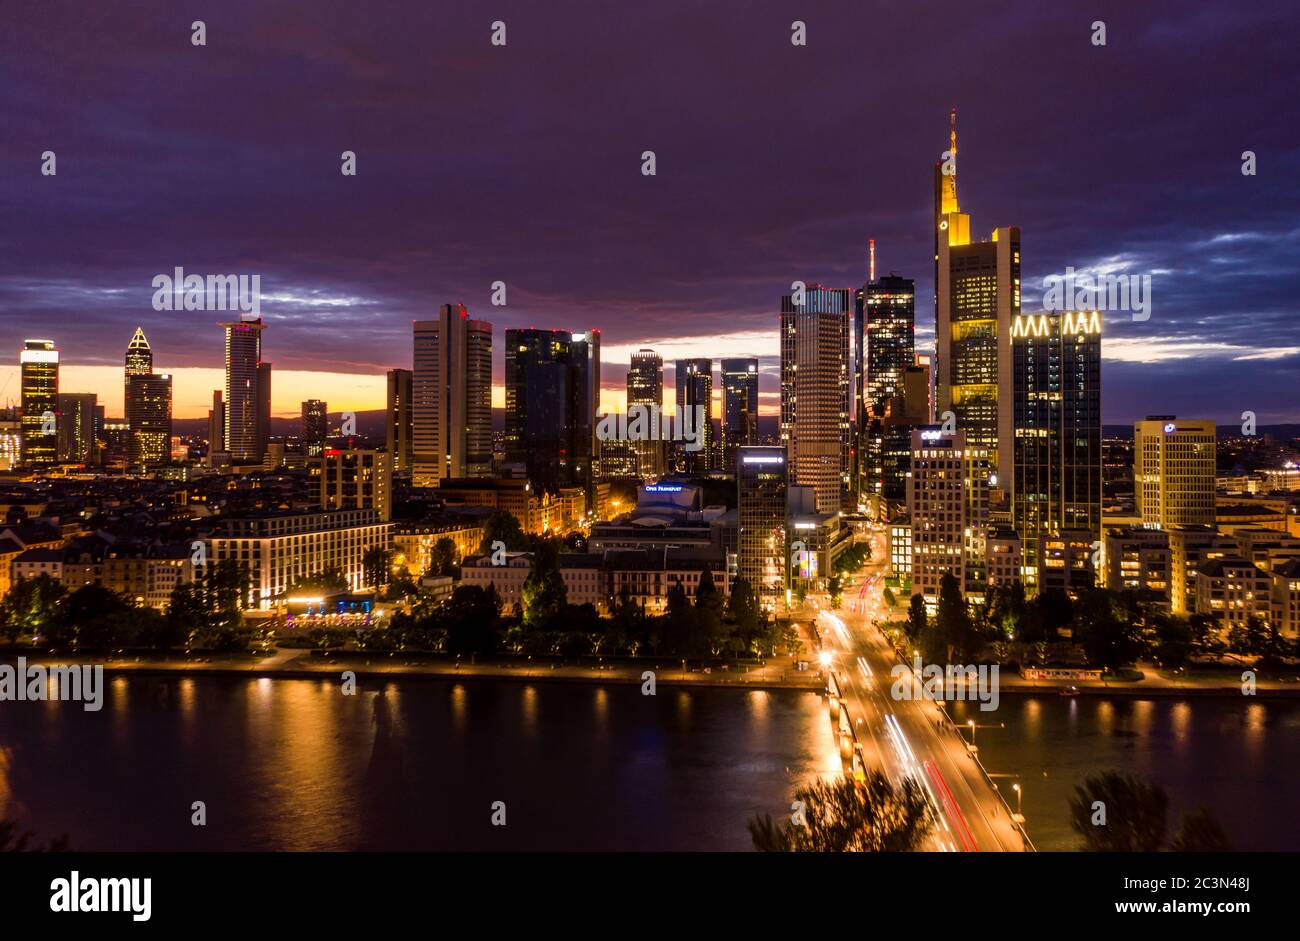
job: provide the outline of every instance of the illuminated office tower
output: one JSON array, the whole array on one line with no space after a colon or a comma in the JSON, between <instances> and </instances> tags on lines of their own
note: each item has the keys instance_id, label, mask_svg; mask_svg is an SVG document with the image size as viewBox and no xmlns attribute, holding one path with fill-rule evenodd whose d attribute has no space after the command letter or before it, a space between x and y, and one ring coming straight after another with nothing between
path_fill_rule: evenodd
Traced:
<instances>
[{"instance_id":1,"label":"illuminated office tower","mask_svg":"<svg viewBox=\"0 0 1300 941\"><path fill-rule=\"evenodd\" d=\"M93 393L59 393L58 398L58 460L63 463L90 465L96 462L97 424L97 395Z\"/></svg>"},{"instance_id":2,"label":"illuminated office tower","mask_svg":"<svg viewBox=\"0 0 1300 941\"><path fill-rule=\"evenodd\" d=\"M261 360L261 339L265 326L261 318L220 324L225 332L225 386L224 390L225 416L224 438L226 451L234 462L261 461L263 454L263 445L258 441L262 423L259 401L259 364Z\"/></svg>"},{"instance_id":3,"label":"illuminated office tower","mask_svg":"<svg viewBox=\"0 0 1300 941\"><path fill-rule=\"evenodd\" d=\"M1012 371L1004 376L999 398L1011 401L1013 407L1012 460L1001 467L1002 487L1010 492L1013 524L1022 542L1023 576L1027 587L1040 584L1040 542L1045 535L1066 531L1091 533L1093 541L1101 539L1102 474L1100 377L1102 320L1098 311L1039 313L1016 316L1011 327Z\"/></svg>"},{"instance_id":4,"label":"illuminated office tower","mask_svg":"<svg viewBox=\"0 0 1300 941\"><path fill-rule=\"evenodd\" d=\"M486 321L470 320L463 304L440 306L438 319L413 322L414 356L410 399L411 403L413 482L416 486L434 486L444 478L485 477L491 474L491 357L492 325Z\"/></svg>"},{"instance_id":5,"label":"illuminated office tower","mask_svg":"<svg viewBox=\"0 0 1300 941\"><path fill-rule=\"evenodd\" d=\"M855 493L859 504L871 493L883 494L885 490L887 451L892 453L888 460L897 463L898 456L910 454L910 426L919 422L905 422L920 407L918 402L904 403L904 377L914 363L915 281L892 275L868 281L858 293L855 308L856 366L856 398L855 421L857 433L854 450L856 461ZM885 496L902 500L903 491L896 489ZM874 240L872 246L872 268L874 274Z\"/></svg>"},{"instance_id":6,"label":"illuminated office tower","mask_svg":"<svg viewBox=\"0 0 1300 941\"><path fill-rule=\"evenodd\" d=\"M148 375L153 373L153 360L151 347L140 326L138 326L129 342L124 359L124 410L129 419L130 411L130 378L134 375Z\"/></svg>"},{"instance_id":7,"label":"illuminated office tower","mask_svg":"<svg viewBox=\"0 0 1300 941\"><path fill-rule=\"evenodd\" d=\"M658 428L663 426L653 417L659 414L663 404L663 361L660 355L649 349L642 349L632 354L630 366L626 380L626 397L628 407L639 405L649 410L646 420L646 425ZM665 460L664 443L660 440L639 440L631 443L637 459L637 474L643 478L657 478L665 474Z\"/></svg>"},{"instance_id":8,"label":"illuminated office tower","mask_svg":"<svg viewBox=\"0 0 1300 941\"><path fill-rule=\"evenodd\" d=\"M781 377L781 404L780 439L787 450L791 484L813 487L818 513L836 513L844 507L848 498L850 413L849 342L852 290L833 289L811 284L805 288L804 304L795 306L792 295L782 296L780 319Z\"/></svg>"},{"instance_id":9,"label":"illuminated office tower","mask_svg":"<svg viewBox=\"0 0 1300 941\"><path fill-rule=\"evenodd\" d=\"M172 405L172 378L169 374L150 373L130 375L127 380L130 410L127 420L130 430L128 449L128 464L139 467L152 467L168 463L171 457Z\"/></svg>"},{"instance_id":10,"label":"illuminated office tower","mask_svg":"<svg viewBox=\"0 0 1300 941\"><path fill-rule=\"evenodd\" d=\"M936 165L935 237L936 241L936 421L942 423L945 412L952 411L957 427L965 431L973 446L987 448L995 468L1011 459L1011 401L999 397L1000 379L1011 371L1011 320L1020 313L1020 228L1013 226L996 228L989 241L971 242L969 215L959 210L956 186L956 137L954 108L949 159Z\"/></svg>"},{"instance_id":11,"label":"illuminated office tower","mask_svg":"<svg viewBox=\"0 0 1300 941\"><path fill-rule=\"evenodd\" d=\"M258 402L257 430L258 454L263 457L267 452L272 434L271 409L272 401L272 363L264 361L260 361L257 366L257 392Z\"/></svg>"},{"instance_id":12,"label":"illuminated office tower","mask_svg":"<svg viewBox=\"0 0 1300 941\"><path fill-rule=\"evenodd\" d=\"M746 580L765 605L772 607L786 590L788 582L787 518L788 474L786 451L783 447L748 446L738 449L737 478L738 502L737 574Z\"/></svg>"},{"instance_id":13,"label":"illuminated office tower","mask_svg":"<svg viewBox=\"0 0 1300 941\"><path fill-rule=\"evenodd\" d=\"M594 458L598 457L595 416L599 401L599 330L576 334L566 331L529 328L506 330L505 372L506 394L505 436L506 462L523 465L535 489L552 493L565 486L591 487Z\"/></svg>"},{"instance_id":14,"label":"illuminated office tower","mask_svg":"<svg viewBox=\"0 0 1300 941\"><path fill-rule=\"evenodd\" d=\"M901 502L906 499L906 483L911 463L911 437L914 430L931 422L929 407L930 372L928 366L909 365L903 370L900 392L886 400L885 414L879 421L879 493L888 501Z\"/></svg>"},{"instance_id":15,"label":"illuminated office tower","mask_svg":"<svg viewBox=\"0 0 1300 941\"><path fill-rule=\"evenodd\" d=\"M912 534L912 594L922 594L931 607L937 603L942 575L952 573L968 600L982 601L985 588L985 544L988 515L989 454L986 448L967 445L967 437L961 429L946 435L939 424L915 429L912 434L911 474L906 487Z\"/></svg>"},{"instance_id":16,"label":"illuminated office tower","mask_svg":"<svg viewBox=\"0 0 1300 941\"><path fill-rule=\"evenodd\" d=\"M759 398L758 358L727 358L720 361L723 398L722 427L723 463L720 469L729 473L735 473L739 447L756 445Z\"/></svg>"},{"instance_id":17,"label":"illuminated office tower","mask_svg":"<svg viewBox=\"0 0 1300 941\"><path fill-rule=\"evenodd\" d=\"M28 339L20 353L22 463L29 467L41 467L53 464L57 458L57 429L59 354L52 340Z\"/></svg>"},{"instance_id":18,"label":"illuminated office tower","mask_svg":"<svg viewBox=\"0 0 1300 941\"><path fill-rule=\"evenodd\" d=\"M322 454L328 433L327 403L318 399L310 399L301 402L301 438L305 455L310 456L318 456Z\"/></svg>"},{"instance_id":19,"label":"illuminated office tower","mask_svg":"<svg viewBox=\"0 0 1300 941\"><path fill-rule=\"evenodd\" d=\"M1134 477L1136 508L1143 524L1165 528L1176 526L1215 525L1216 423L1210 420L1178 420L1173 416L1151 416L1134 424Z\"/></svg>"},{"instance_id":20,"label":"illuminated office tower","mask_svg":"<svg viewBox=\"0 0 1300 941\"><path fill-rule=\"evenodd\" d=\"M392 457L392 468L394 472L410 470L412 465L412 370L392 369L387 372L386 433L387 449Z\"/></svg>"},{"instance_id":21,"label":"illuminated office tower","mask_svg":"<svg viewBox=\"0 0 1300 941\"><path fill-rule=\"evenodd\" d=\"M711 457L713 453L712 414L712 358L691 358L677 361L675 371L676 392L675 405L679 413L694 417L697 408L703 408L703 421L698 430L701 435L702 447L695 451L687 451L679 445L677 452L677 470L692 474L707 473L711 468ZM691 417L685 420L693 424L695 419Z\"/></svg>"}]
</instances>

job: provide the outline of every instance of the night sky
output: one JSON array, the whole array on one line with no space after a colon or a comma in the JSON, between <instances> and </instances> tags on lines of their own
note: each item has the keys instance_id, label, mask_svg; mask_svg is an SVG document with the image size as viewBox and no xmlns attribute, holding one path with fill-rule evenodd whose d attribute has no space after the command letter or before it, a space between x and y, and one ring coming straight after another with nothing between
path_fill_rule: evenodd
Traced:
<instances>
[{"instance_id":1,"label":"night sky","mask_svg":"<svg viewBox=\"0 0 1300 941\"><path fill-rule=\"evenodd\" d=\"M778 300L795 278L848 288L865 280L867 238L877 239L878 271L916 278L918 346L932 344L932 166L946 146L948 109L959 109L959 195L979 239L999 225L1021 225L1025 310L1036 309L1044 276L1073 268L1153 275L1151 320L1106 319L1103 417L1112 424L1159 412L1234 421L1248 408L1263 422L1300 421L1300 200L1296 183L1300 22L1294 3L868 3L815 0L603 2L220 2L6 0L0 8L0 258L0 402L17 398L16 355L24 336L51 337L64 353L63 391L99 391L111 414L120 413L122 353L137 323L149 334L158 368L176 373L176 417L199 416L220 379L221 337L213 312L154 312L150 279L181 264L189 273L261 274L278 415L296 413L299 399L318 395L334 409L381 407L384 370L411 364L410 322L454 301L495 325L498 383L505 327L601 328L607 405L620 405L629 351L650 344L666 357L761 355L765 414L775 411ZM509 307L490 307L491 282L507 282ZM791 46L791 21L807 22L808 46ZM492 20L506 21L507 46L489 44ZM341 151L357 152L357 176L340 174ZM206 21L207 46L192 47L190 23ZM58 176L40 175L44 150L56 151ZM1242 151L1257 153L1258 176L1241 175ZM657 176L641 176L642 151L656 151ZM1106 22L1107 46L1091 45L1092 21Z\"/></svg>"}]
</instances>

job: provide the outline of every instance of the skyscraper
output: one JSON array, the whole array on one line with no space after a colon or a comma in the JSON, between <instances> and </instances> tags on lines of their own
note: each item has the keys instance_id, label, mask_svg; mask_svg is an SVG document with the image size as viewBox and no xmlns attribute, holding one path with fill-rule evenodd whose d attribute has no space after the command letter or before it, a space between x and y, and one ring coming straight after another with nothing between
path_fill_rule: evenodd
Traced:
<instances>
[{"instance_id":1,"label":"skyscraper","mask_svg":"<svg viewBox=\"0 0 1300 941\"><path fill-rule=\"evenodd\" d=\"M412 468L412 370L392 369L387 372L386 429L387 448L392 458L392 471L406 471Z\"/></svg>"},{"instance_id":2,"label":"skyscraper","mask_svg":"<svg viewBox=\"0 0 1300 941\"><path fill-rule=\"evenodd\" d=\"M738 504L737 575L744 578L767 606L772 607L788 585L788 557L786 524L789 481L785 447L746 446L738 449L737 478Z\"/></svg>"},{"instance_id":3,"label":"skyscraper","mask_svg":"<svg viewBox=\"0 0 1300 941\"><path fill-rule=\"evenodd\" d=\"M660 355L649 349L642 349L632 354L626 381L626 397L628 406L639 405L653 411L648 413L647 422L657 428L662 427L654 416L659 415L662 408L663 390L663 361ZM663 443L656 434L652 440L639 440L632 443L637 457L637 473L643 478L658 478L665 473L665 456Z\"/></svg>"},{"instance_id":4,"label":"skyscraper","mask_svg":"<svg viewBox=\"0 0 1300 941\"><path fill-rule=\"evenodd\" d=\"M1102 473L1100 376L1101 316L1094 312L1039 313L1017 316L1011 324L1012 372L1004 377L999 396L1013 402L1012 464L1001 468L1002 486L1010 491L1013 522L1022 542L1024 581L1031 586L1040 584L1040 543L1044 535L1066 531L1087 531L1094 541L1101 538Z\"/></svg>"},{"instance_id":5,"label":"skyscraper","mask_svg":"<svg viewBox=\"0 0 1300 941\"><path fill-rule=\"evenodd\" d=\"M1011 401L999 398L1000 378L1011 371L1010 327L1012 319L1020 313L1020 229L1013 226L996 228L988 242L970 241L970 216L959 210L956 187L956 137L954 108L950 144L951 159L936 165L935 239L936 243L936 421L942 422L949 410L973 446L988 448L994 467L1011 461Z\"/></svg>"},{"instance_id":6,"label":"skyscraper","mask_svg":"<svg viewBox=\"0 0 1300 941\"><path fill-rule=\"evenodd\" d=\"M259 437L261 429L259 398L259 364L261 360L261 336L265 326L261 319L221 323L225 336L225 387L224 391L225 413L224 438L226 451L234 462L260 461L263 453Z\"/></svg>"},{"instance_id":7,"label":"skyscraper","mask_svg":"<svg viewBox=\"0 0 1300 941\"><path fill-rule=\"evenodd\" d=\"M256 433L258 458L262 458L266 455L272 434L272 363L260 360L257 365L257 412Z\"/></svg>"},{"instance_id":8,"label":"skyscraper","mask_svg":"<svg viewBox=\"0 0 1300 941\"><path fill-rule=\"evenodd\" d=\"M327 403L318 399L309 399L301 403L302 440L304 451L307 456L320 456L323 452L328 432Z\"/></svg>"},{"instance_id":9,"label":"skyscraper","mask_svg":"<svg viewBox=\"0 0 1300 941\"><path fill-rule=\"evenodd\" d=\"M170 374L146 373L128 376L130 413L127 417L130 434L128 449L128 463L133 466L150 467L168 463L171 454L172 380Z\"/></svg>"},{"instance_id":10,"label":"skyscraper","mask_svg":"<svg viewBox=\"0 0 1300 941\"><path fill-rule=\"evenodd\" d=\"M96 462L97 426L96 420L97 404L97 393L59 393L58 398L58 460L62 462L87 465L92 465Z\"/></svg>"},{"instance_id":11,"label":"skyscraper","mask_svg":"<svg viewBox=\"0 0 1300 941\"><path fill-rule=\"evenodd\" d=\"M214 455L226 453L225 438L225 407L221 390L214 390L212 407L208 414L208 466L215 466Z\"/></svg>"},{"instance_id":12,"label":"skyscraper","mask_svg":"<svg viewBox=\"0 0 1300 941\"><path fill-rule=\"evenodd\" d=\"M1144 524L1167 529L1174 526L1215 525L1216 423L1209 420L1178 420L1173 416L1151 416L1135 423L1134 466L1135 494L1138 514Z\"/></svg>"},{"instance_id":13,"label":"skyscraper","mask_svg":"<svg viewBox=\"0 0 1300 941\"><path fill-rule=\"evenodd\" d=\"M171 412L172 400L171 379L169 375L156 375L153 370L153 359L151 347L141 327L137 327L128 344L124 357L124 404L125 418L130 430L127 459L129 464L141 467L155 466L166 463L170 458Z\"/></svg>"},{"instance_id":14,"label":"skyscraper","mask_svg":"<svg viewBox=\"0 0 1300 941\"><path fill-rule=\"evenodd\" d=\"M22 463L30 467L41 467L53 464L57 458L57 429L59 353L51 340L27 339L20 354L20 374L22 406L21 428L22 434Z\"/></svg>"},{"instance_id":15,"label":"skyscraper","mask_svg":"<svg viewBox=\"0 0 1300 941\"><path fill-rule=\"evenodd\" d=\"M836 513L845 505L848 494L849 452L849 329L852 299L850 290L807 285L803 305L796 305L791 294L782 297L780 320L781 375L781 443L787 448L791 483L814 488L818 513Z\"/></svg>"},{"instance_id":16,"label":"skyscraper","mask_svg":"<svg viewBox=\"0 0 1300 941\"><path fill-rule=\"evenodd\" d=\"M896 472L899 455L910 453L910 423L903 418L918 418L919 402L904 403L904 377L914 363L915 281L891 275L867 283L857 295L855 311L856 355L856 412L857 437L854 450L856 461L854 491L860 504L868 494L881 494L896 500L904 496L893 473L889 493L885 493L886 464L892 462Z\"/></svg>"},{"instance_id":17,"label":"skyscraper","mask_svg":"<svg viewBox=\"0 0 1300 941\"><path fill-rule=\"evenodd\" d=\"M706 473L712 469L710 459L713 452L712 413L712 358L692 358L677 361L675 371L676 395L675 404L679 414L693 416L697 414L696 409L702 408L703 421L700 426L702 446L699 450L689 451L680 446L677 452L678 470L696 474ZM695 419L687 416L686 421L694 425Z\"/></svg>"},{"instance_id":18,"label":"skyscraper","mask_svg":"<svg viewBox=\"0 0 1300 941\"><path fill-rule=\"evenodd\" d=\"M443 478L484 477L491 473L491 359L492 325L486 321L470 320L463 304L442 304L437 320L417 321L413 323L414 359L410 392L413 481L417 486L433 486Z\"/></svg>"},{"instance_id":19,"label":"skyscraper","mask_svg":"<svg viewBox=\"0 0 1300 941\"><path fill-rule=\"evenodd\" d=\"M735 472L739 448L757 444L757 425L759 401L758 358L727 358L720 361L723 390L723 412L722 421L723 463L722 470L731 473Z\"/></svg>"},{"instance_id":20,"label":"skyscraper","mask_svg":"<svg viewBox=\"0 0 1300 941\"><path fill-rule=\"evenodd\" d=\"M575 334L560 330L528 328L507 330L505 358L505 445L507 462L524 465L530 481L537 490L554 491L563 486L580 486L590 489L593 460L596 455L596 411L599 400L599 365L600 331Z\"/></svg>"}]
</instances>

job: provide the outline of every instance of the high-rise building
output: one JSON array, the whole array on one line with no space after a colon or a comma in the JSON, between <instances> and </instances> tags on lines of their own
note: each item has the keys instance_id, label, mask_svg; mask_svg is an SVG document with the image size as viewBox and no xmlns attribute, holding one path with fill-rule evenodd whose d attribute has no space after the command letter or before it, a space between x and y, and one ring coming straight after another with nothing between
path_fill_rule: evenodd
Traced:
<instances>
[{"instance_id":1,"label":"high-rise building","mask_svg":"<svg viewBox=\"0 0 1300 941\"><path fill-rule=\"evenodd\" d=\"M210 467L216 464L215 455L226 453L225 436L225 407L221 390L214 390L212 407L208 414L208 463Z\"/></svg>"},{"instance_id":2,"label":"high-rise building","mask_svg":"<svg viewBox=\"0 0 1300 941\"><path fill-rule=\"evenodd\" d=\"M694 426L698 408L702 410L703 419L698 428L701 445L698 450L688 451L682 446L677 447L677 466L679 471L695 474L707 473L711 468L711 457L713 453L712 416L712 358L690 358L676 361L675 380L676 391L675 404L679 414L687 416L686 421Z\"/></svg>"},{"instance_id":3,"label":"high-rise building","mask_svg":"<svg viewBox=\"0 0 1300 941\"><path fill-rule=\"evenodd\" d=\"M170 374L151 373L130 375L127 380L130 410L127 419L130 430L130 440L128 448L128 463L133 466L150 467L168 463L171 457L172 379Z\"/></svg>"},{"instance_id":4,"label":"high-rise building","mask_svg":"<svg viewBox=\"0 0 1300 941\"><path fill-rule=\"evenodd\" d=\"M642 349L632 354L631 362L626 381L626 397L628 407L638 405L650 410L646 423L661 428L655 417L660 414L663 402L663 361L660 355L649 349ZM666 471L664 443L656 436L632 442L637 458L637 474L643 478L659 478Z\"/></svg>"},{"instance_id":5,"label":"high-rise building","mask_svg":"<svg viewBox=\"0 0 1300 941\"><path fill-rule=\"evenodd\" d=\"M395 472L408 471L412 468L413 447L412 442L412 370L392 369L387 372L386 429L387 448L392 458L392 467Z\"/></svg>"},{"instance_id":6,"label":"high-rise building","mask_svg":"<svg viewBox=\"0 0 1300 941\"><path fill-rule=\"evenodd\" d=\"M781 442L787 448L791 483L814 488L818 513L834 513L842 509L848 500L849 448L849 331L852 299L850 290L807 285L803 305L795 305L793 294L782 297L780 320L781 375Z\"/></svg>"},{"instance_id":7,"label":"high-rise building","mask_svg":"<svg viewBox=\"0 0 1300 941\"><path fill-rule=\"evenodd\" d=\"M414 365L410 389L413 482L418 486L434 486L444 478L482 477L490 475L492 456L491 429L491 362L492 324L470 318L463 304L442 304L437 320L414 321Z\"/></svg>"},{"instance_id":8,"label":"high-rise building","mask_svg":"<svg viewBox=\"0 0 1300 941\"><path fill-rule=\"evenodd\" d=\"M340 449L326 448L319 456L309 459L313 474L317 476L318 501L323 510L375 508L382 523L391 520L392 474L390 455L387 451L364 449Z\"/></svg>"},{"instance_id":9,"label":"high-rise building","mask_svg":"<svg viewBox=\"0 0 1300 941\"><path fill-rule=\"evenodd\" d=\"M224 439L226 451L234 462L260 462L263 457L265 442L259 439L262 432L262 411L259 398L261 351L261 336L265 326L261 318L220 324L225 332L225 386L224 391L225 413Z\"/></svg>"},{"instance_id":10,"label":"high-rise building","mask_svg":"<svg viewBox=\"0 0 1300 941\"><path fill-rule=\"evenodd\" d=\"M746 580L767 606L773 606L788 586L787 511L789 480L785 447L745 446L738 450L737 476L738 502L737 573Z\"/></svg>"},{"instance_id":11,"label":"high-rise building","mask_svg":"<svg viewBox=\"0 0 1300 941\"><path fill-rule=\"evenodd\" d=\"M326 402L318 399L309 399L301 403L302 442L305 454L310 457L318 456L323 453L328 431L328 411Z\"/></svg>"},{"instance_id":12,"label":"high-rise building","mask_svg":"<svg viewBox=\"0 0 1300 941\"><path fill-rule=\"evenodd\" d=\"M1151 416L1135 423L1134 462L1134 484L1137 512L1143 524L1167 528L1174 526L1215 525L1216 423L1210 420L1178 420L1173 416Z\"/></svg>"},{"instance_id":13,"label":"high-rise building","mask_svg":"<svg viewBox=\"0 0 1300 941\"><path fill-rule=\"evenodd\" d=\"M597 457L595 417L600 395L599 330L576 334L565 331L530 328L506 330L505 360L505 446L506 462L523 465L535 489L555 493L560 487L577 486L589 489L592 483L593 460Z\"/></svg>"},{"instance_id":14,"label":"high-rise building","mask_svg":"<svg viewBox=\"0 0 1300 941\"><path fill-rule=\"evenodd\" d=\"M759 403L759 375L757 358L727 358L720 361L723 390L722 438L723 448L723 463L721 469L729 473L735 473L739 447L757 445L757 426Z\"/></svg>"},{"instance_id":15,"label":"high-rise building","mask_svg":"<svg viewBox=\"0 0 1300 941\"><path fill-rule=\"evenodd\" d=\"M27 339L20 354L20 373L22 408L21 426L22 432L22 464L31 467L41 467L53 464L57 458L57 429L59 353L51 340Z\"/></svg>"},{"instance_id":16,"label":"high-rise building","mask_svg":"<svg viewBox=\"0 0 1300 941\"><path fill-rule=\"evenodd\" d=\"M256 429L259 456L265 457L272 435L271 405L272 401L272 362L261 361L257 365L257 383L258 411Z\"/></svg>"},{"instance_id":17,"label":"high-rise building","mask_svg":"<svg viewBox=\"0 0 1300 941\"><path fill-rule=\"evenodd\" d=\"M97 397L96 393L59 393L58 398L58 460L62 463L90 465L96 463L97 427L96 419Z\"/></svg>"},{"instance_id":18,"label":"high-rise building","mask_svg":"<svg viewBox=\"0 0 1300 941\"><path fill-rule=\"evenodd\" d=\"M1090 532L1093 540L1101 539L1102 476L1100 375L1102 319L1098 311L1039 313L1017 316L1011 326L1012 370L1001 377L1000 400L1012 402L1011 462L1001 466L1002 487L1010 492L1013 524L1023 543L1024 582L1029 586L1039 585L1041 537L1062 531Z\"/></svg>"},{"instance_id":19,"label":"high-rise building","mask_svg":"<svg viewBox=\"0 0 1300 941\"><path fill-rule=\"evenodd\" d=\"M135 375L148 375L153 373L153 360L151 347L141 327L137 326L126 351L124 359L124 404L125 414L130 417L130 378Z\"/></svg>"},{"instance_id":20,"label":"high-rise building","mask_svg":"<svg viewBox=\"0 0 1300 941\"><path fill-rule=\"evenodd\" d=\"M905 377L914 364L915 281L892 275L868 281L855 296L855 411L856 437L854 446L853 489L856 504L862 505L870 494L881 494L893 500L901 500L904 496L898 472L900 460L910 454L910 433L912 426L929 420L920 418L920 404L915 397L905 403ZM887 464L893 468L887 475Z\"/></svg>"},{"instance_id":21,"label":"high-rise building","mask_svg":"<svg viewBox=\"0 0 1300 941\"><path fill-rule=\"evenodd\" d=\"M1011 368L1010 322L1021 312L1020 229L1014 226L996 228L989 241L971 242L969 215L959 210L956 188L956 137L954 108L950 144L951 159L936 165L935 241L936 273L936 347L935 351L936 421L942 421L948 411L954 415L956 427L965 431L972 446L987 448L995 469L1012 459L1011 401L999 398L999 389Z\"/></svg>"},{"instance_id":22,"label":"high-rise building","mask_svg":"<svg viewBox=\"0 0 1300 941\"><path fill-rule=\"evenodd\" d=\"M20 410L11 406L0 408L0 471L9 471L17 468L21 465L22 443L21 416ZM0 568L0 581L4 578L5 573Z\"/></svg>"},{"instance_id":23,"label":"high-rise building","mask_svg":"<svg viewBox=\"0 0 1300 941\"><path fill-rule=\"evenodd\" d=\"M942 575L952 573L968 600L979 600L984 596L990 469L989 453L984 447L968 446L966 434L959 428L953 434L944 434L942 426L934 425L913 430L911 472L906 490L912 531L912 594L923 594L929 606L937 603Z\"/></svg>"}]
</instances>

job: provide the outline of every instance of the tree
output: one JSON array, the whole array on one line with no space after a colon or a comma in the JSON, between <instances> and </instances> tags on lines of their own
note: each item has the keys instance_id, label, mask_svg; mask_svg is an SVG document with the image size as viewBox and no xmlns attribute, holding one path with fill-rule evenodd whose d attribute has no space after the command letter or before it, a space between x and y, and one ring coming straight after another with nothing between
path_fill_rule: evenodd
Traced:
<instances>
[{"instance_id":1,"label":"tree","mask_svg":"<svg viewBox=\"0 0 1300 941\"><path fill-rule=\"evenodd\" d=\"M382 546L374 546L365 552L362 558L363 580L366 585L378 589L387 584L391 575L391 550Z\"/></svg>"},{"instance_id":2,"label":"tree","mask_svg":"<svg viewBox=\"0 0 1300 941\"><path fill-rule=\"evenodd\" d=\"M446 651L453 654L493 654L499 648L500 636L498 632L499 604L495 591L490 585L487 589L474 585L462 585L456 588L440 613L442 624L446 632Z\"/></svg>"},{"instance_id":3,"label":"tree","mask_svg":"<svg viewBox=\"0 0 1300 941\"><path fill-rule=\"evenodd\" d=\"M1082 593L1075 607L1075 638L1083 647L1090 661L1100 664L1108 670L1114 671L1135 661L1142 651L1140 611L1134 595L1129 592L1115 592L1104 589L1091 589Z\"/></svg>"},{"instance_id":4,"label":"tree","mask_svg":"<svg viewBox=\"0 0 1300 941\"><path fill-rule=\"evenodd\" d=\"M524 582L521 593L524 612L524 622L527 627L536 628L549 626L567 602L567 590L560 571L558 549L554 541L544 539L535 549L529 573Z\"/></svg>"},{"instance_id":5,"label":"tree","mask_svg":"<svg viewBox=\"0 0 1300 941\"><path fill-rule=\"evenodd\" d=\"M933 640L922 648L927 660L946 663L964 662L974 653L974 632L967 606L956 577L946 572L941 581Z\"/></svg>"},{"instance_id":6,"label":"tree","mask_svg":"<svg viewBox=\"0 0 1300 941\"><path fill-rule=\"evenodd\" d=\"M19 831L16 821L5 819L0 819L0 852L66 852L70 849L67 834L50 840L43 845L35 844L28 846L33 837L29 831Z\"/></svg>"},{"instance_id":7,"label":"tree","mask_svg":"<svg viewBox=\"0 0 1300 941\"><path fill-rule=\"evenodd\" d=\"M454 541L449 537L444 536L438 539L432 549L429 570L431 574L459 578L459 562Z\"/></svg>"},{"instance_id":8,"label":"tree","mask_svg":"<svg viewBox=\"0 0 1300 941\"><path fill-rule=\"evenodd\" d=\"M842 603L842 593L843 589L841 577L837 574L832 576L828 579L827 588L832 609L839 609Z\"/></svg>"},{"instance_id":9,"label":"tree","mask_svg":"<svg viewBox=\"0 0 1300 941\"><path fill-rule=\"evenodd\" d=\"M733 582L727 608L727 612L734 622L739 633L749 637L757 632L760 620L760 606L759 601L747 579L739 575Z\"/></svg>"},{"instance_id":10,"label":"tree","mask_svg":"<svg viewBox=\"0 0 1300 941\"><path fill-rule=\"evenodd\" d=\"M695 596L695 628L703 645L706 645L713 656L718 656L726 646L727 632L723 625L723 598L714 583L712 570L706 566L701 569Z\"/></svg>"},{"instance_id":11,"label":"tree","mask_svg":"<svg viewBox=\"0 0 1300 941\"><path fill-rule=\"evenodd\" d=\"M98 584L84 585L68 595L59 611L59 615L47 630L47 638L54 646L63 647L76 646L93 649L106 649L116 646L130 646L133 642L130 629L130 618L126 616L131 607L122 596Z\"/></svg>"},{"instance_id":12,"label":"tree","mask_svg":"<svg viewBox=\"0 0 1300 941\"><path fill-rule=\"evenodd\" d=\"M508 551L524 551L530 548L530 543L517 518L507 511L499 510L488 516L483 525L483 536L479 549L479 555L490 555L493 550L493 542L503 542Z\"/></svg>"},{"instance_id":13,"label":"tree","mask_svg":"<svg viewBox=\"0 0 1300 941\"><path fill-rule=\"evenodd\" d=\"M1165 839L1168 798L1164 788L1113 770L1096 775L1088 776L1082 785L1075 787L1075 796L1070 799L1071 827L1083 838L1082 850L1098 852L1154 852L1160 850Z\"/></svg>"},{"instance_id":14,"label":"tree","mask_svg":"<svg viewBox=\"0 0 1300 941\"><path fill-rule=\"evenodd\" d=\"M908 619L905 625L905 633L909 641L914 644L919 643L922 637L926 636L928 625L928 619L924 596L920 594L915 594L910 598Z\"/></svg>"},{"instance_id":15,"label":"tree","mask_svg":"<svg viewBox=\"0 0 1300 941\"><path fill-rule=\"evenodd\" d=\"M16 578L0 606L0 631L8 642L12 643L21 635L39 635L58 618L58 609L67 591L62 584L47 574L41 574L32 578Z\"/></svg>"},{"instance_id":16,"label":"tree","mask_svg":"<svg viewBox=\"0 0 1300 941\"><path fill-rule=\"evenodd\" d=\"M1195 811L1183 813L1179 830L1170 845L1170 849L1176 852L1230 852L1231 848L1227 835L1218 822L1207 809L1201 808Z\"/></svg>"},{"instance_id":17,"label":"tree","mask_svg":"<svg viewBox=\"0 0 1300 941\"><path fill-rule=\"evenodd\" d=\"M919 786L911 778L905 778L901 789L895 789L883 772L875 771L862 783L845 777L834 782L819 781L799 789L794 799L803 806L802 822L774 823L769 815L752 818L748 825L755 849L764 852L905 852L919 849L930 829L931 821L925 798Z\"/></svg>"}]
</instances>

